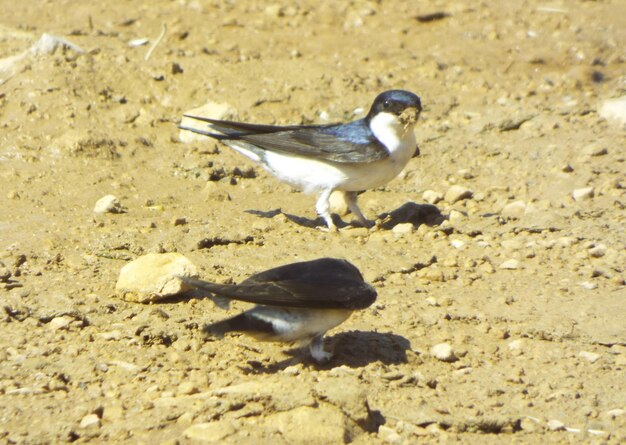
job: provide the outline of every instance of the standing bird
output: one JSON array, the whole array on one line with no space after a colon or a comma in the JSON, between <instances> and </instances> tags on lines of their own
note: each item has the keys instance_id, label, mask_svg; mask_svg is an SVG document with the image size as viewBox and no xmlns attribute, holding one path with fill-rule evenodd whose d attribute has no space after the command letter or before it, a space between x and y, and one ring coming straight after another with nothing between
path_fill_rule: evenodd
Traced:
<instances>
[{"instance_id":1,"label":"standing bird","mask_svg":"<svg viewBox=\"0 0 626 445\"><path fill-rule=\"evenodd\" d=\"M217 284L186 277L178 277L193 287L215 294L212 298L217 305L227 308L229 300L238 300L257 304L253 308L233 317L205 326L204 332L220 337L231 331L242 332L262 341L292 342L297 341L308 342L311 355L318 363L328 362L333 355L323 350L323 337L326 332L346 320L354 310L367 308L376 300L377 294L374 288L365 282L359 270L348 261L330 258L323 258L312 261L298 262L278 267L253 275L237 285Z\"/></svg>"},{"instance_id":2,"label":"standing bird","mask_svg":"<svg viewBox=\"0 0 626 445\"><path fill-rule=\"evenodd\" d=\"M322 217L330 231L337 230L330 213L329 197L334 190L344 192L348 208L364 226L368 227L372 224L364 217L357 204L357 192L385 185L399 174L416 152L417 146L413 129L422 109L420 98L413 93L402 90L390 90L377 95L366 118L343 124L292 126L273 126L225 121L195 116L184 115L209 124L209 131L185 126L179 128L217 139L261 165L280 180L306 193L319 193L316 205L317 213Z\"/></svg>"}]
</instances>

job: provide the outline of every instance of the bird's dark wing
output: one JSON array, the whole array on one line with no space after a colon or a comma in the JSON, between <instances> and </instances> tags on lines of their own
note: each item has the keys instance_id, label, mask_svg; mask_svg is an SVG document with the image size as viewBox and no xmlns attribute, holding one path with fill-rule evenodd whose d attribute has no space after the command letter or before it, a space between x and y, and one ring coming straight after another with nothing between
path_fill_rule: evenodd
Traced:
<instances>
[{"instance_id":1,"label":"bird's dark wing","mask_svg":"<svg viewBox=\"0 0 626 445\"><path fill-rule=\"evenodd\" d=\"M265 150L297 155L342 163L364 163L378 161L388 157L389 153L385 146L374 137L363 120L341 125L337 124L326 125L296 126L272 126L225 121L193 116L187 116L210 124L213 131L217 131L224 134L218 134L188 127L181 128L218 139L225 142L232 141L243 141Z\"/></svg>"},{"instance_id":2,"label":"bird's dark wing","mask_svg":"<svg viewBox=\"0 0 626 445\"><path fill-rule=\"evenodd\" d=\"M384 146L373 136L366 141L358 142L340 136L335 133L327 132L314 128L302 128L295 130L290 130L273 133L243 134L235 138L249 142L265 150L279 152L342 163L369 163L387 158L389 153Z\"/></svg>"},{"instance_id":3,"label":"bird's dark wing","mask_svg":"<svg viewBox=\"0 0 626 445\"><path fill-rule=\"evenodd\" d=\"M187 115L183 116L211 124L211 128L220 132L227 136L235 136L245 134L270 133L297 129L300 128L313 128L318 126L280 126L256 124L244 123L224 120L220 120L197 116ZM187 127L183 129L191 131L196 131L192 128Z\"/></svg>"},{"instance_id":4,"label":"bird's dark wing","mask_svg":"<svg viewBox=\"0 0 626 445\"><path fill-rule=\"evenodd\" d=\"M259 304L277 306L340 309L362 309L371 305L376 299L376 291L364 281L358 269L347 261L327 258L317 260L290 264L253 275L238 285L221 285L188 278L180 278L191 285L228 298Z\"/></svg>"}]
</instances>

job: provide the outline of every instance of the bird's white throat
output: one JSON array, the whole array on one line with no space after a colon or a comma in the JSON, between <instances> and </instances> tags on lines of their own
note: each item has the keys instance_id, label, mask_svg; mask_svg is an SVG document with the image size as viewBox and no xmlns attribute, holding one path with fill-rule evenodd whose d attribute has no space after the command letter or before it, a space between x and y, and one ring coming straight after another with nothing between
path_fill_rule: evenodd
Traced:
<instances>
[{"instance_id":1,"label":"bird's white throat","mask_svg":"<svg viewBox=\"0 0 626 445\"><path fill-rule=\"evenodd\" d=\"M414 150L416 145L415 136L413 131L414 125L404 126L400 121L399 117L391 113L381 112L372 118L369 124L371 130L379 141L387 147L392 157L396 155L401 155L408 150Z\"/></svg>"}]
</instances>

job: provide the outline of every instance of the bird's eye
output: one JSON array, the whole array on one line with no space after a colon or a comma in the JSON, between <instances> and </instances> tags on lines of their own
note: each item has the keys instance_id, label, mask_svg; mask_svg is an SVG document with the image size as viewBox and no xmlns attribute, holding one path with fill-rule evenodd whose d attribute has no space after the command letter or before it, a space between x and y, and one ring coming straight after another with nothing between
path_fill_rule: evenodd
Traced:
<instances>
[{"instance_id":1,"label":"bird's eye","mask_svg":"<svg viewBox=\"0 0 626 445\"><path fill-rule=\"evenodd\" d=\"M391 104L389 100L385 100L383 103L383 107L385 108L389 108L391 105Z\"/></svg>"}]
</instances>

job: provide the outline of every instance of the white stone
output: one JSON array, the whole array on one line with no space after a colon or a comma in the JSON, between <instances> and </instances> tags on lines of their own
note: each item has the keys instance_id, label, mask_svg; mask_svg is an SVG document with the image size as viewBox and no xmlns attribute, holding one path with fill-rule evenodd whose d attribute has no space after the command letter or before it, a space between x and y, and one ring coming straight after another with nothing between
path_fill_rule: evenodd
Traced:
<instances>
[{"instance_id":1,"label":"white stone","mask_svg":"<svg viewBox=\"0 0 626 445\"><path fill-rule=\"evenodd\" d=\"M218 443L228 436L234 433L235 429L230 421L222 420L221 421L193 424L182 433L186 438L203 442Z\"/></svg>"},{"instance_id":2,"label":"white stone","mask_svg":"<svg viewBox=\"0 0 626 445\"><path fill-rule=\"evenodd\" d=\"M598 287L597 283L586 281L584 282L579 283L581 287L582 287L587 290L593 290L597 288Z\"/></svg>"},{"instance_id":3,"label":"white stone","mask_svg":"<svg viewBox=\"0 0 626 445\"><path fill-rule=\"evenodd\" d=\"M461 249L463 246L464 248L465 243L464 241L457 239L454 239L450 240L450 245L456 249Z\"/></svg>"},{"instance_id":4,"label":"white stone","mask_svg":"<svg viewBox=\"0 0 626 445\"><path fill-rule=\"evenodd\" d=\"M448 217L450 222L457 222L461 220L465 219L466 215L462 212L454 209L450 211L449 217Z\"/></svg>"},{"instance_id":5,"label":"white stone","mask_svg":"<svg viewBox=\"0 0 626 445\"><path fill-rule=\"evenodd\" d=\"M458 185L452 185L448 190L445 195L445 200L451 204L461 200L467 199L473 197L473 191L465 187Z\"/></svg>"},{"instance_id":6,"label":"white stone","mask_svg":"<svg viewBox=\"0 0 626 445\"><path fill-rule=\"evenodd\" d=\"M79 425L80 428L88 428L92 426L99 426L100 424L100 418L95 414L90 414L83 417Z\"/></svg>"},{"instance_id":7,"label":"white stone","mask_svg":"<svg viewBox=\"0 0 626 445\"><path fill-rule=\"evenodd\" d=\"M606 245L602 244L598 244L600 245L595 246L588 251L588 252L590 256L595 258L599 258L605 255L607 250L607 249Z\"/></svg>"},{"instance_id":8,"label":"white stone","mask_svg":"<svg viewBox=\"0 0 626 445\"><path fill-rule=\"evenodd\" d=\"M197 267L185 257L178 253L165 253L163 254L150 254L140 257L124 266L121 270L116 286L116 293L126 300L144 303L157 301L166 297L187 291L191 288L176 276L198 277Z\"/></svg>"},{"instance_id":9,"label":"white stone","mask_svg":"<svg viewBox=\"0 0 626 445\"><path fill-rule=\"evenodd\" d=\"M547 425L549 430L554 431L561 431L565 430L565 426L564 423L558 420L554 419L553 419L549 421L548 421Z\"/></svg>"},{"instance_id":10,"label":"white stone","mask_svg":"<svg viewBox=\"0 0 626 445\"><path fill-rule=\"evenodd\" d=\"M70 324L73 320L74 319L68 316L59 316L61 317L56 317L51 320L48 325L48 327L52 330L63 330L68 328Z\"/></svg>"},{"instance_id":11,"label":"white stone","mask_svg":"<svg viewBox=\"0 0 626 445\"><path fill-rule=\"evenodd\" d=\"M236 110L230 105L226 103L219 103L210 101L199 107L189 110L184 113L186 115L222 120L233 120L236 116ZM180 124L181 127L185 127L196 128L205 131L218 132L211 129L210 124L187 117L183 117ZM181 129L179 133L179 139L185 143L207 140L208 137L186 130Z\"/></svg>"},{"instance_id":12,"label":"white stone","mask_svg":"<svg viewBox=\"0 0 626 445\"><path fill-rule=\"evenodd\" d=\"M591 199L594 195L594 188L592 187L587 187L583 188L576 189L572 192L572 196L575 201L582 201Z\"/></svg>"},{"instance_id":13,"label":"white stone","mask_svg":"<svg viewBox=\"0 0 626 445\"><path fill-rule=\"evenodd\" d=\"M113 195L105 195L97 201L92 212L97 213L123 213L124 210L118 198Z\"/></svg>"},{"instance_id":14,"label":"white stone","mask_svg":"<svg viewBox=\"0 0 626 445\"><path fill-rule=\"evenodd\" d=\"M518 269L520 267L520 263L518 260L514 259L509 259L500 264L499 268L501 269L512 270Z\"/></svg>"},{"instance_id":15,"label":"white stone","mask_svg":"<svg viewBox=\"0 0 626 445\"><path fill-rule=\"evenodd\" d=\"M622 96L622 97L614 99L605 100L600 107L599 111L599 115L604 118L608 120L612 120L623 126L626 126L626 96Z\"/></svg>"},{"instance_id":16,"label":"white stone","mask_svg":"<svg viewBox=\"0 0 626 445\"><path fill-rule=\"evenodd\" d=\"M590 156L600 156L608 154L608 149L604 147L594 144L590 144L583 149L583 154Z\"/></svg>"},{"instance_id":17,"label":"white stone","mask_svg":"<svg viewBox=\"0 0 626 445\"><path fill-rule=\"evenodd\" d=\"M288 411L280 412L264 417L265 428L276 430L286 443L301 444L336 444L345 443L345 438L348 433L346 426L346 418L340 409L324 403L314 408L309 406L301 406Z\"/></svg>"},{"instance_id":18,"label":"white stone","mask_svg":"<svg viewBox=\"0 0 626 445\"><path fill-rule=\"evenodd\" d=\"M393 233L397 235L403 235L412 233L415 229L412 223L401 223L396 225L395 225L392 230Z\"/></svg>"},{"instance_id":19,"label":"white stone","mask_svg":"<svg viewBox=\"0 0 626 445\"><path fill-rule=\"evenodd\" d=\"M508 346L509 350L514 351L518 351L522 350L523 344L523 340L521 339L517 339L509 342L507 346Z\"/></svg>"},{"instance_id":20,"label":"white stone","mask_svg":"<svg viewBox=\"0 0 626 445\"><path fill-rule=\"evenodd\" d=\"M622 409L616 408L618 409L613 409L605 412L606 415L612 418L616 418L624 415L625 413L626 415L626 409Z\"/></svg>"},{"instance_id":21,"label":"white stone","mask_svg":"<svg viewBox=\"0 0 626 445\"><path fill-rule=\"evenodd\" d=\"M430 204L435 204L443 200L443 194L439 192L431 190L427 190L423 192L422 199L426 202Z\"/></svg>"},{"instance_id":22,"label":"white stone","mask_svg":"<svg viewBox=\"0 0 626 445\"><path fill-rule=\"evenodd\" d=\"M580 357L590 362L590 363L594 363L601 358L601 355L596 353L586 351L582 351L579 353L579 357Z\"/></svg>"},{"instance_id":23,"label":"white stone","mask_svg":"<svg viewBox=\"0 0 626 445\"><path fill-rule=\"evenodd\" d=\"M381 425L378 430L378 435L380 439L387 443L392 444L400 444L402 440L400 435L393 429L387 426Z\"/></svg>"},{"instance_id":24,"label":"white stone","mask_svg":"<svg viewBox=\"0 0 626 445\"><path fill-rule=\"evenodd\" d=\"M526 204L523 200L519 200L508 204L504 206L501 212L501 216L509 218L518 218L524 215L526 210Z\"/></svg>"},{"instance_id":25,"label":"white stone","mask_svg":"<svg viewBox=\"0 0 626 445\"><path fill-rule=\"evenodd\" d=\"M458 359L455 354L451 345L447 343L441 343L433 346L430 350L431 355L439 360L446 362L454 362Z\"/></svg>"}]
</instances>

